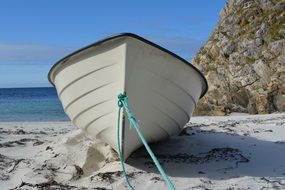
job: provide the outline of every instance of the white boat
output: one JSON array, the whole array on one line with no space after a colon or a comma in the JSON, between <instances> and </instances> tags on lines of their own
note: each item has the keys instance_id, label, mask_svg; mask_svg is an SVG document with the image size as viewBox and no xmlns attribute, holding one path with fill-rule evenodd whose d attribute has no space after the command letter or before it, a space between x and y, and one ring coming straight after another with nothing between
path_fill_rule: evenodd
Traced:
<instances>
[{"instance_id":1,"label":"white boat","mask_svg":"<svg viewBox=\"0 0 285 190\"><path fill-rule=\"evenodd\" d=\"M118 115L117 97L119 93L125 92L129 97L129 105L137 119L147 142L156 142L174 135L178 134L189 120L198 101L206 92L208 87L207 82L202 73L190 63L177 55L139 36L129 33L123 33L105 39L83 48L65 57L56 63L51 69L48 76L50 82L55 86L65 112L69 117L74 125L85 131L87 136L93 139L98 139L111 145L112 148L117 151L117 119ZM120 135L122 140L121 145L124 161L128 158L131 153L142 145L134 129L129 127L129 123L122 115L120 119L121 128Z\"/></svg>"}]
</instances>

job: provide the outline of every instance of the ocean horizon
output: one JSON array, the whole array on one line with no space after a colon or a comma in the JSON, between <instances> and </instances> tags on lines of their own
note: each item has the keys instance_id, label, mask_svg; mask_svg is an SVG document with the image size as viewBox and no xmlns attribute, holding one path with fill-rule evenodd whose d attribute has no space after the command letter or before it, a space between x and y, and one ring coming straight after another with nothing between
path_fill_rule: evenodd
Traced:
<instances>
[{"instance_id":1,"label":"ocean horizon","mask_svg":"<svg viewBox=\"0 0 285 190\"><path fill-rule=\"evenodd\" d=\"M23 87L19 88L0 88L0 122L11 122L15 121L19 122L24 121L69 121L69 119L64 112L61 104L58 98L57 93L54 87Z\"/></svg>"}]
</instances>

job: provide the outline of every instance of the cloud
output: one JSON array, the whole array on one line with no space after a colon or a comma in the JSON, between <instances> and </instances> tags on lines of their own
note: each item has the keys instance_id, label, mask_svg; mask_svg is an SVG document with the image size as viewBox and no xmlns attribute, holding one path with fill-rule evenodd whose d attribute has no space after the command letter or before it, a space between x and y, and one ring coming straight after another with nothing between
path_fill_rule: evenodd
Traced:
<instances>
[{"instance_id":1,"label":"cloud","mask_svg":"<svg viewBox=\"0 0 285 190\"><path fill-rule=\"evenodd\" d=\"M199 50L201 46L202 46L204 42L200 40L192 39L194 38L171 36L146 36L148 39L169 50L172 51L185 59L190 61Z\"/></svg>"},{"instance_id":2,"label":"cloud","mask_svg":"<svg viewBox=\"0 0 285 190\"><path fill-rule=\"evenodd\" d=\"M72 48L60 47L56 47L44 45L26 44L0 44L0 62L3 63L46 63L53 62L61 58L72 51Z\"/></svg>"}]
</instances>

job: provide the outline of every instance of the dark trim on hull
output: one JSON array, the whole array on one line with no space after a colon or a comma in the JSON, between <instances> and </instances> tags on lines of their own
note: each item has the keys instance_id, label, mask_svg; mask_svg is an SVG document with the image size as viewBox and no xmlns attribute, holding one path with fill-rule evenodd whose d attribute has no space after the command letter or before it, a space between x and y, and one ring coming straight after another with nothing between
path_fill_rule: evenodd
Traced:
<instances>
[{"instance_id":1,"label":"dark trim on hull","mask_svg":"<svg viewBox=\"0 0 285 190\"><path fill-rule=\"evenodd\" d=\"M200 70L199 70L189 62L184 59L176 54L154 43L144 38L132 33L120 33L122 34L117 34L106 38L94 43L80 49L68 55L57 62L53 65L48 74L48 79L50 83L54 86L54 84L51 80L50 78L51 72L56 66L62 62L67 60L68 59L72 56L76 54L92 47L97 46L105 42L118 38L125 37L130 37L139 40L157 48L164 52L165 52L169 54L188 65L199 73L203 81L204 81L205 87L202 92L200 98L201 98L205 95L208 90L208 84L206 79Z\"/></svg>"}]
</instances>

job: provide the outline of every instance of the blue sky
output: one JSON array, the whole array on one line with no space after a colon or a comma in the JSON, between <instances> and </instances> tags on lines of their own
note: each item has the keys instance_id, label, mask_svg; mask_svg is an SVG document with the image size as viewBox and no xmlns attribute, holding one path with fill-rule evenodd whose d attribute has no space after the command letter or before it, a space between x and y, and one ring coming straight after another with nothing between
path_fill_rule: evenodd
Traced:
<instances>
[{"instance_id":1,"label":"blue sky","mask_svg":"<svg viewBox=\"0 0 285 190\"><path fill-rule=\"evenodd\" d=\"M144 37L176 53L186 59L190 60L207 39L213 30L218 20L219 13L225 4L225 0L201 0L197 1L183 0L153 0L135 1L121 0L105 1L86 0L82 1L76 0L4 0L0 2L0 88L7 87L27 87L50 86L47 79L47 74L51 66L59 59L71 52L96 41L116 33L127 32L135 33Z\"/></svg>"}]
</instances>

